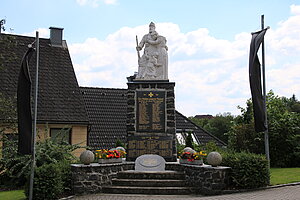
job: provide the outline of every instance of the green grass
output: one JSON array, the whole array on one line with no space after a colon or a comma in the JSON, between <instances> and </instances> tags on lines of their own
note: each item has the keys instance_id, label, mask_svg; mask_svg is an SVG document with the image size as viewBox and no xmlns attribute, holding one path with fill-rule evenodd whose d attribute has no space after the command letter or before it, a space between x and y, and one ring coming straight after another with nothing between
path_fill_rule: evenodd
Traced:
<instances>
[{"instance_id":1,"label":"green grass","mask_svg":"<svg viewBox=\"0 0 300 200\"><path fill-rule=\"evenodd\" d=\"M14 190L12 191L8 191L0 192L0 199L7 200L25 200L26 198L24 192L24 190Z\"/></svg>"},{"instance_id":2,"label":"green grass","mask_svg":"<svg viewBox=\"0 0 300 200\"><path fill-rule=\"evenodd\" d=\"M285 184L290 183L296 182L300 182L300 168L271 168L270 171L271 175L271 179L270 181L271 185Z\"/></svg>"}]
</instances>

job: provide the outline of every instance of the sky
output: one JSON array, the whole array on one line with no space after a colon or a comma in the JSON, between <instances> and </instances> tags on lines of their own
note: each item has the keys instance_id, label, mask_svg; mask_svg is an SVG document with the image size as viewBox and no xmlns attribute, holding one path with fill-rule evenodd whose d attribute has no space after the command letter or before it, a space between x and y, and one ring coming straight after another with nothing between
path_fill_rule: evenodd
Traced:
<instances>
[{"instance_id":1,"label":"sky","mask_svg":"<svg viewBox=\"0 0 300 200\"><path fill-rule=\"evenodd\" d=\"M79 85L81 86L107 88L127 88L127 77L133 75L138 69L135 37L138 36L139 40L148 32L148 24L153 21L156 25L156 31L167 39L169 62L169 82L175 82L175 102L177 110L187 116L192 116L200 114L208 114L215 115L229 112L234 115L241 114L237 106L245 107L247 99L251 98L248 73L248 64L251 33L261 29L261 15L264 15L264 25L270 27L265 36L266 78L266 91L273 90L277 96L291 97L294 93L299 100L300 92L300 0L181 0L47 0L1 0L0 7L0 19L5 19L5 33L30 36L34 37L37 30L41 38L49 38L49 27L56 27L63 28L63 39L67 41L69 50Z\"/></svg>"}]
</instances>

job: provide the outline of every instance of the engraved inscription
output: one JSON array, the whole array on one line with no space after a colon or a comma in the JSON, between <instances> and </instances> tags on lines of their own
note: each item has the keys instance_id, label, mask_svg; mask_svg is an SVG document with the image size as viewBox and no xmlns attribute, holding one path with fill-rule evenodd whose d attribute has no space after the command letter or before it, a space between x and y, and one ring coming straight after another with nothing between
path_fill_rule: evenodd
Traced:
<instances>
[{"instance_id":1,"label":"engraved inscription","mask_svg":"<svg viewBox=\"0 0 300 200\"><path fill-rule=\"evenodd\" d=\"M137 131L140 132L165 132L165 116L166 118L165 111L165 91L137 91L137 103L136 101L137 109Z\"/></svg>"},{"instance_id":2,"label":"engraved inscription","mask_svg":"<svg viewBox=\"0 0 300 200\"><path fill-rule=\"evenodd\" d=\"M165 157L172 157L172 137L166 136L130 136L128 139L128 152L127 156L131 158L133 158L146 154L156 154Z\"/></svg>"}]
</instances>

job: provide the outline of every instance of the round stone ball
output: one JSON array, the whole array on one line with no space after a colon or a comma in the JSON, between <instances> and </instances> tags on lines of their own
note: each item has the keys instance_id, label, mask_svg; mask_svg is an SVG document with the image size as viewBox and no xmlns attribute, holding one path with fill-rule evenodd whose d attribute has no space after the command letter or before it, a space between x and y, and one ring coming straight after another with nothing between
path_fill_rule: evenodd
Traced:
<instances>
[{"instance_id":1,"label":"round stone ball","mask_svg":"<svg viewBox=\"0 0 300 200\"><path fill-rule=\"evenodd\" d=\"M89 165L90 163L94 161L95 157L93 152L89 150L85 150L87 151L83 151L80 156L80 159L81 163L86 164L84 165Z\"/></svg>"},{"instance_id":2,"label":"round stone ball","mask_svg":"<svg viewBox=\"0 0 300 200\"><path fill-rule=\"evenodd\" d=\"M115 150L120 150L126 152L125 148L120 146L115 148L117 149Z\"/></svg>"},{"instance_id":3,"label":"round stone ball","mask_svg":"<svg viewBox=\"0 0 300 200\"><path fill-rule=\"evenodd\" d=\"M195 153L197 152L190 147L185 147L183 150L183 152Z\"/></svg>"},{"instance_id":4,"label":"round stone ball","mask_svg":"<svg viewBox=\"0 0 300 200\"><path fill-rule=\"evenodd\" d=\"M216 152L210 152L207 157L207 159L206 159L208 164L213 166L214 167L215 167L221 164L222 160L222 157L220 153Z\"/></svg>"}]
</instances>

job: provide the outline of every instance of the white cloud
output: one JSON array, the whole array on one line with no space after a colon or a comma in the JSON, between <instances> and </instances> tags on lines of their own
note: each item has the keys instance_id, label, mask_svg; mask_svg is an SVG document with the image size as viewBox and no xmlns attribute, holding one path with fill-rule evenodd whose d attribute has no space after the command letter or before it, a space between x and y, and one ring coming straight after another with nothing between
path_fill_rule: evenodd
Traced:
<instances>
[{"instance_id":1,"label":"white cloud","mask_svg":"<svg viewBox=\"0 0 300 200\"><path fill-rule=\"evenodd\" d=\"M103 3L109 5L115 5L117 4L117 0L76 0L77 3L81 6L90 5L88 6L97 7L99 6L99 4Z\"/></svg>"},{"instance_id":2,"label":"white cloud","mask_svg":"<svg viewBox=\"0 0 300 200\"><path fill-rule=\"evenodd\" d=\"M37 30L27 33L22 33L22 35L34 37L36 36L36 31L40 32L39 33L39 37L42 38L49 38L50 32L50 30L46 28L38 28Z\"/></svg>"},{"instance_id":3,"label":"white cloud","mask_svg":"<svg viewBox=\"0 0 300 200\"><path fill-rule=\"evenodd\" d=\"M169 50L169 80L176 82L175 90L176 94L176 108L188 116L199 114L214 114L228 112L239 115L238 105L245 106L245 102L250 96L248 76L248 58L251 33L238 33L233 41L218 39L209 34L209 30L202 28L186 33L181 32L179 25L172 23L159 23L155 26L158 33L166 37ZM109 35L103 41L96 38L88 38L84 43L70 44L69 48L79 83L83 86L111 87L126 88L126 77L132 75L137 69L137 54L135 50L135 34L140 39L148 30L148 24L132 28L125 27ZM300 62L299 58L300 52L300 17L299 6L293 5L291 9L292 16L285 21L280 22L277 29L269 29L266 35L266 55L267 89L272 89L280 95L289 97L294 93L298 98L300 90L299 86Z\"/></svg>"},{"instance_id":4,"label":"white cloud","mask_svg":"<svg viewBox=\"0 0 300 200\"><path fill-rule=\"evenodd\" d=\"M296 15L300 15L300 5L294 5L294 4L290 6L291 12L292 14Z\"/></svg>"},{"instance_id":5,"label":"white cloud","mask_svg":"<svg viewBox=\"0 0 300 200\"><path fill-rule=\"evenodd\" d=\"M110 4L113 5L117 4L117 0L104 0L105 5L106 4Z\"/></svg>"}]
</instances>

